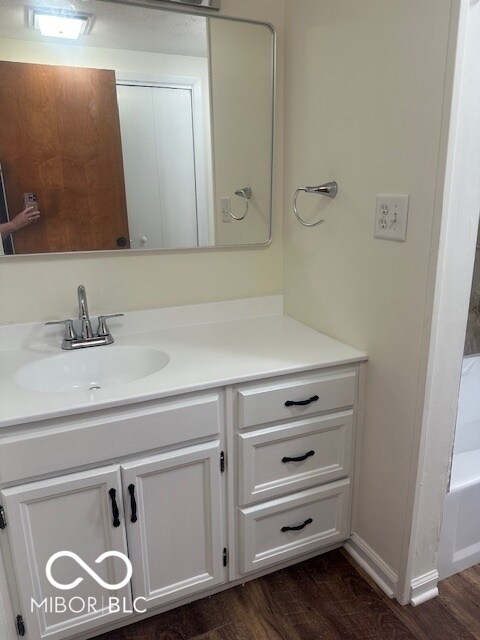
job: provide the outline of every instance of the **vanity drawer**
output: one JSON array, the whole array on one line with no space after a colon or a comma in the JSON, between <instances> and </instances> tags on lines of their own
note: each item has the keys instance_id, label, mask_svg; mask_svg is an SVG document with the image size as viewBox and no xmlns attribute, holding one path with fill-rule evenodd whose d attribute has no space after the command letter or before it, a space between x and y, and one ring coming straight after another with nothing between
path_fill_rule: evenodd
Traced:
<instances>
[{"instance_id":1,"label":"vanity drawer","mask_svg":"<svg viewBox=\"0 0 480 640\"><path fill-rule=\"evenodd\" d=\"M353 428L353 411L349 410L332 415L317 417L238 435L239 455L239 503L244 504L272 498L290 491L297 491L322 483L330 482L349 475L351 466L351 455Z\"/></svg>"},{"instance_id":2,"label":"vanity drawer","mask_svg":"<svg viewBox=\"0 0 480 640\"><path fill-rule=\"evenodd\" d=\"M329 372L303 378L288 378L284 380L262 385L245 385L238 388L239 429L281 420L301 417L353 406L356 396L356 370Z\"/></svg>"},{"instance_id":3,"label":"vanity drawer","mask_svg":"<svg viewBox=\"0 0 480 640\"><path fill-rule=\"evenodd\" d=\"M241 572L246 573L264 568L312 551L343 541L349 537L349 507L350 481L346 479L322 487L308 490L279 500L275 500L252 507L240 509Z\"/></svg>"},{"instance_id":4,"label":"vanity drawer","mask_svg":"<svg viewBox=\"0 0 480 640\"><path fill-rule=\"evenodd\" d=\"M39 423L34 429L0 439L0 482L4 484L44 475L52 475L79 467L114 461L151 451L180 446L199 439L216 438L220 435L223 411L223 393L216 391L180 396L165 400L146 402L113 409Z\"/></svg>"}]
</instances>

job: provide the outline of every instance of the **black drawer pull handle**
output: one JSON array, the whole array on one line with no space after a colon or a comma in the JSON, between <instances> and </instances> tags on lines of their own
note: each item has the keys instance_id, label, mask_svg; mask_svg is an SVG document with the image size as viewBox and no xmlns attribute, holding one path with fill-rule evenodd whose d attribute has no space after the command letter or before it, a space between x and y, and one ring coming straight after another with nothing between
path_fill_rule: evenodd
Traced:
<instances>
[{"instance_id":1,"label":"black drawer pull handle","mask_svg":"<svg viewBox=\"0 0 480 640\"><path fill-rule=\"evenodd\" d=\"M120 527L119 511L116 500L116 490L113 488L109 490L109 494L111 499L112 506L113 522L113 526L116 527Z\"/></svg>"},{"instance_id":2,"label":"black drawer pull handle","mask_svg":"<svg viewBox=\"0 0 480 640\"><path fill-rule=\"evenodd\" d=\"M316 451L312 450L299 457L283 457L282 459L282 463L296 462L300 462L305 460L315 455L315 452Z\"/></svg>"},{"instance_id":3,"label":"black drawer pull handle","mask_svg":"<svg viewBox=\"0 0 480 640\"><path fill-rule=\"evenodd\" d=\"M307 400L301 401L286 401L285 404L286 407L297 406L305 406L310 404L319 400L319 396L315 395Z\"/></svg>"},{"instance_id":4,"label":"black drawer pull handle","mask_svg":"<svg viewBox=\"0 0 480 640\"><path fill-rule=\"evenodd\" d=\"M296 531L302 530L303 529L307 526L313 522L312 518L308 518L303 524L296 526L285 526L281 528L281 532Z\"/></svg>"},{"instance_id":5,"label":"black drawer pull handle","mask_svg":"<svg viewBox=\"0 0 480 640\"><path fill-rule=\"evenodd\" d=\"M129 495L130 493L131 513L131 522L133 523L137 522L137 506L135 496L135 488L134 484L130 484L128 487Z\"/></svg>"}]
</instances>

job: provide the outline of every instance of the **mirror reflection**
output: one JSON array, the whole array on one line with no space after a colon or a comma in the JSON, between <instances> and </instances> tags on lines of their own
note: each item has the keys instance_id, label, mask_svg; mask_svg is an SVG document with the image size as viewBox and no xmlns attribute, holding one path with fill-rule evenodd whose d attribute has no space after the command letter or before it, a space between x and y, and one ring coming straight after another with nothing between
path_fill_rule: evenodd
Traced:
<instances>
[{"instance_id":1,"label":"mirror reflection","mask_svg":"<svg viewBox=\"0 0 480 640\"><path fill-rule=\"evenodd\" d=\"M0 0L1 21L0 32L0 230L5 255L77 251L171 249L268 243L271 226L272 141L273 121L273 33L266 25L95 0L61 1L37 0L26 6L16 0ZM71 28L81 32L76 39L67 36Z\"/></svg>"}]
</instances>

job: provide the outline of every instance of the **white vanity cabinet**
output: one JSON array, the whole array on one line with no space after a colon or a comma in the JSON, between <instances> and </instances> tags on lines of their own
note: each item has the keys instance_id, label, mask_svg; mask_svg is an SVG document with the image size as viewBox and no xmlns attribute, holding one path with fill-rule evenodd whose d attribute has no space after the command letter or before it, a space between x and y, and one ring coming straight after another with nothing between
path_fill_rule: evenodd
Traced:
<instances>
[{"instance_id":1,"label":"white vanity cabinet","mask_svg":"<svg viewBox=\"0 0 480 640\"><path fill-rule=\"evenodd\" d=\"M222 514L219 459L221 445L218 441L190 447L122 464L19 486L1 493L7 514L12 554L26 628L32 638L65 638L131 614L133 601L143 612L224 582L222 558ZM47 579L45 569L51 556L64 551L73 553L109 585L119 584L126 575L126 566L122 558L110 557L98 562L106 552L116 551L129 556L133 570L131 583L120 589L103 588L72 557L60 557L52 564L51 574L60 586L52 585ZM48 611L54 598L60 594L73 606L63 614ZM120 611L109 612L107 603L110 596L121 599ZM32 596L37 603L46 602L43 608L32 606ZM82 582L70 591L68 587L79 578ZM92 612L86 612L84 603L92 603Z\"/></svg>"},{"instance_id":2,"label":"white vanity cabinet","mask_svg":"<svg viewBox=\"0 0 480 640\"><path fill-rule=\"evenodd\" d=\"M350 536L351 477L353 460L354 424L357 395L357 369L343 368L306 375L281 378L263 384L253 383L236 388L238 468L238 504L236 516L239 545L238 553L239 573L247 574L343 541Z\"/></svg>"},{"instance_id":3,"label":"white vanity cabinet","mask_svg":"<svg viewBox=\"0 0 480 640\"><path fill-rule=\"evenodd\" d=\"M22 615L28 640L86 639L109 629L171 608L339 545L350 536L351 495L359 365L354 363L249 382L34 423L0 437L0 470L1 498L6 526L0 533L1 551L11 559L10 577L14 616ZM74 608L91 598L106 605L89 611L56 613L32 607L32 600L49 603L57 596L74 599ZM133 569L130 583L112 591L107 586L119 583L126 574L126 562L120 557L101 557L112 550L127 555ZM71 556L56 558L51 570L57 586L49 582L44 571L50 557L61 550L76 554L80 562ZM121 600L120 610L107 608L110 595ZM78 581L74 589L65 591L61 586ZM108 584L104 588L91 572Z\"/></svg>"},{"instance_id":4,"label":"white vanity cabinet","mask_svg":"<svg viewBox=\"0 0 480 640\"><path fill-rule=\"evenodd\" d=\"M83 381L78 352L59 354L59 337L53 329L32 325L0 328L0 616L11 625L3 640L16 640L15 625L25 640L84 640L202 598L342 545L350 537L356 450L367 354L306 327L283 313L281 296L129 313L115 329L115 344L90 352L93 364L109 352L126 365L159 350L168 364L150 375L122 383L107 382L97 390L60 391L49 380L48 391L33 391L19 371L54 371L57 377L68 363ZM32 598L39 604L59 597L72 602L74 610L56 611L32 608ZM64 550L71 554L56 558L52 566L53 585L44 573L50 557ZM100 608L77 612L81 600L101 602ZM132 572L124 586L116 586L130 566ZM110 597L120 604L109 608ZM72 590L61 587L76 582Z\"/></svg>"},{"instance_id":5,"label":"white vanity cabinet","mask_svg":"<svg viewBox=\"0 0 480 640\"><path fill-rule=\"evenodd\" d=\"M156 607L168 608L170 604L226 582L224 562L226 542L225 522L224 459L224 391L214 390L52 421L47 421L0 439L2 526L2 549L11 556L18 607L28 639L61 639L95 634L97 629ZM47 579L46 568L53 555L67 551L52 563L51 573L56 585ZM116 587L126 576L130 560L132 577L121 589ZM80 466L90 466L87 470L67 473ZM110 608L111 598L117 598L120 605ZM110 555L111 551L123 554L128 560ZM62 603L54 598L66 600L66 610L62 612ZM20 478L32 478L40 478L21 483ZM107 585L101 586L91 571Z\"/></svg>"}]
</instances>

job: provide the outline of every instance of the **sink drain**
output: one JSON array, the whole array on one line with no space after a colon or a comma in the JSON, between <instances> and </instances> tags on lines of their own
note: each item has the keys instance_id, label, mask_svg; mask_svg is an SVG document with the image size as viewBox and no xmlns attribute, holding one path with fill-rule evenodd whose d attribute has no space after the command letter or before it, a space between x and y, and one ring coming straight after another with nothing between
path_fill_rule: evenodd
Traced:
<instances>
[{"instance_id":1,"label":"sink drain","mask_svg":"<svg viewBox=\"0 0 480 640\"><path fill-rule=\"evenodd\" d=\"M101 388L102 387L97 385L93 385L89 387L90 392L91 391L94 390L100 390Z\"/></svg>"}]
</instances>

